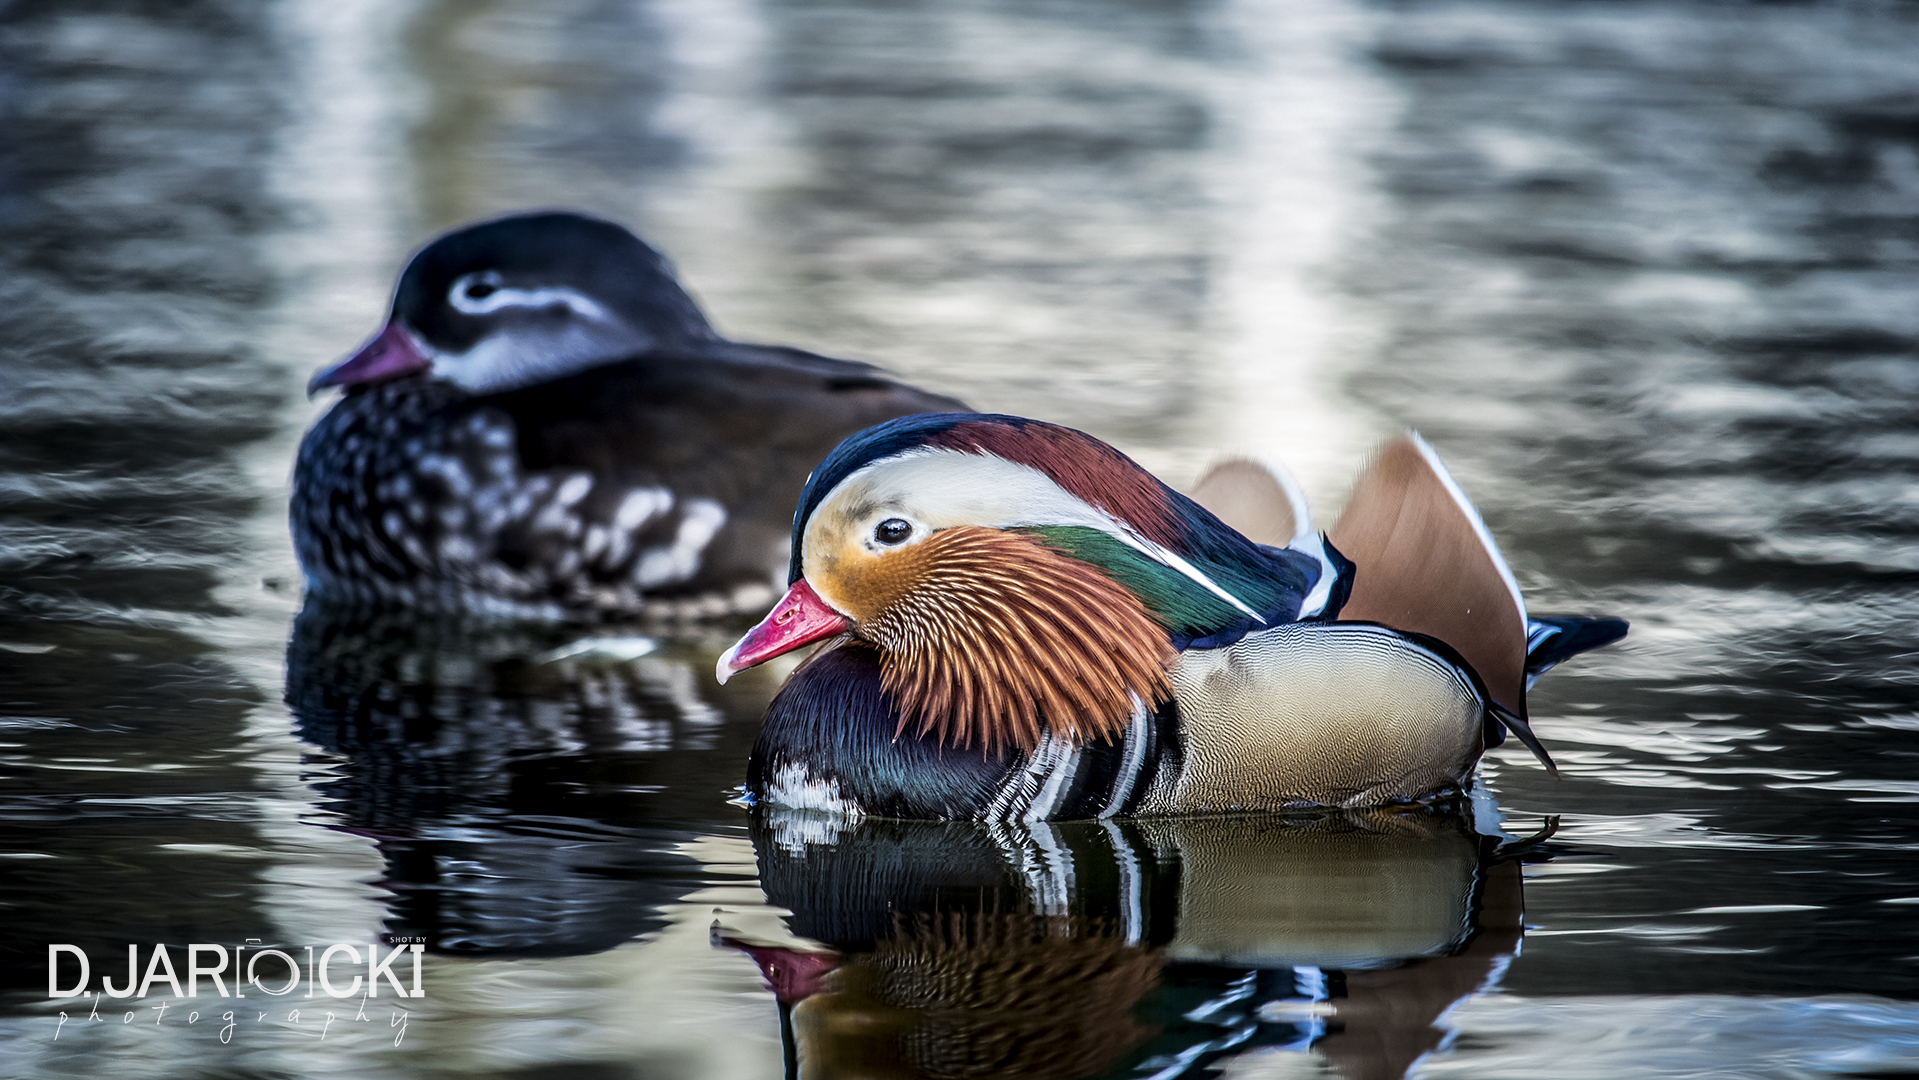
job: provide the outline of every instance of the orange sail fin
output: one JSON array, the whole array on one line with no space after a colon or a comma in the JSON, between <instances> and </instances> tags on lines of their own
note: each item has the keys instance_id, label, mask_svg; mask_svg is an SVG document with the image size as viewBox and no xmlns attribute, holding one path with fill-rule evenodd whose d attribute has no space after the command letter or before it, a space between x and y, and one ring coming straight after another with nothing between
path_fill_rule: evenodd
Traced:
<instances>
[{"instance_id":1,"label":"orange sail fin","mask_svg":"<svg viewBox=\"0 0 1919 1080\"><path fill-rule=\"evenodd\" d=\"M1525 721L1527 617L1517 585L1480 517L1428 444L1410 433L1385 443L1356 483L1348 505L1329 535L1334 545L1357 565L1352 591L1340 618L1369 621L1438 639L1453 648L1478 674L1494 703Z\"/></svg>"},{"instance_id":2,"label":"orange sail fin","mask_svg":"<svg viewBox=\"0 0 1919 1080\"><path fill-rule=\"evenodd\" d=\"M1261 463L1243 458L1231 458L1213 464L1191 490L1191 497L1236 531L1257 543L1284 548L1292 543L1300 532L1310 526L1301 495L1284 477Z\"/></svg>"}]
</instances>

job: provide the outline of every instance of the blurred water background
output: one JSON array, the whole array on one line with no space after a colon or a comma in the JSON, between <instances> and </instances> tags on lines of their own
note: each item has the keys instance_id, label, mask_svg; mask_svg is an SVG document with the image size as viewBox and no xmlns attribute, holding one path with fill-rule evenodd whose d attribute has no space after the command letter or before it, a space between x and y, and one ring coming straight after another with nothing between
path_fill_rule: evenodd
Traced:
<instances>
[{"instance_id":1,"label":"blurred water background","mask_svg":"<svg viewBox=\"0 0 1919 1080\"><path fill-rule=\"evenodd\" d=\"M0 1075L774 1077L800 1049L818 1075L1693 1077L1919 1076L1919 9L1904 3L1186 0L8 0L0 10ZM1557 781L1509 746L1483 769L1514 836L1561 816L1558 834L1521 851L1447 820L1125 827L1012 836L756 821L729 800L775 675L712 683L712 658L739 627L564 656L564 631L303 621L283 510L307 375L377 329L398 266L436 230L530 205L579 207L631 224L668 253L725 332L870 360L983 408L1061 420L1111 440L1178 485L1220 452L1259 453L1292 466L1327 521L1367 446L1408 425L1430 438L1480 505L1535 609L1623 614L1633 636L1548 676L1533 696L1537 727L1562 763ZM428 938L427 985L398 1047L385 1023L252 1022L222 1043L212 1024L45 998L46 944L77 943L101 963L131 944L364 942L384 933ZM1280 931L1249 909L1328 881L1378 901ZM825 996L807 978L851 956Z\"/></svg>"}]
</instances>

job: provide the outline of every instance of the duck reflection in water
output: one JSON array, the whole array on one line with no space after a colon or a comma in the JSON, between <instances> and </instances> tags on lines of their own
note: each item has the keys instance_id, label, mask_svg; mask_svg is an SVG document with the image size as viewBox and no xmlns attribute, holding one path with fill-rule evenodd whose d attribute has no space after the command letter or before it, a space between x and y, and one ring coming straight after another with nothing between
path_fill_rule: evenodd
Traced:
<instances>
[{"instance_id":1,"label":"duck reflection in water","mask_svg":"<svg viewBox=\"0 0 1919 1080\"><path fill-rule=\"evenodd\" d=\"M724 722L729 711L748 717L764 707L766 685L733 694L703 678L717 647L616 637L570 643L565 628L434 621L309 604L295 624L287 659L287 695L301 737L336 758L315 781L328 826L371 838L386 862L381 885L390 891L387 933L423 938L431 951L465 955L577 955L609 949L666 924L660 909L702 886L700 863L679 852L712 828L672 801L669 786L712 793L712 811L732 816L718 794L736 784L752 728Z\"/></svg>"},{"instance_id":2,"label":"duck reflection in water","mask_svg":"<svg viewBox=\"0 0 1919 1080\"><path fill-rule=\"evenodd\" d=\"M1397 1077L1444 1038L1435 1018L1498 972L1520 938L1519 865L1512 850L1475 832L1461 805L1443 803L1394 809L1028 824L847 820L800 811L755 810L751 824L763 887L772 903L791 911L792 938L756 939L718 923L720 943L751 955L777 997L793 1076L1053 1077L1190 1075L1227 1055L1310 1053L1347 1080ZM664 910L710 883L687 845L735 820L717 795L737 783L752 724L774 679L719 688L698 678L715 645L628 643L602 639L591 653L569 655L562 630L415 621L311 606L298 619L288 653L288 696L302 736L336 758L317 785L333 827L372 839L385 861L389 934L424 937L433 952L471 956L583 955L609 949L665 926ZM670 791L714 792L709 821Z\"/></svg>"},{"instance_id":3,"label":"duck reflection in water","mask_svg":"<svg viewBox=\"0 0 1919 1080\"><path fill-rule=\"evenodd\" d=\"M1164 1077L1194 1075L1225 1056L1311 1053L1345 1080L1396 1079L1444 1039L1437 1017L1501 972L1521 937L1520 848L1474 832L1464 802L1312 816L1245 815L1028 824L867 820L854 824L788 810L756 814L755 839L764 889L773 903L792 910L791 929L819 947L749 940L716 926L719 941L751 955L779 1000L790 1077Z\"/></svg>"}]
</instances>

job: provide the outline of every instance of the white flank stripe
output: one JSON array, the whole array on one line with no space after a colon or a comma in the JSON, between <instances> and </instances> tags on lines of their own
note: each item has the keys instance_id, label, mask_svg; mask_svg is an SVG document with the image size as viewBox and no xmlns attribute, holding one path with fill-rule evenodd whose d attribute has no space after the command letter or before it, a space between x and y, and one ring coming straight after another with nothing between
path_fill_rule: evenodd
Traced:
<instances>
[{"instance_id":1,"label":"white flank stripe","mask_svg":"<svg viewBox=\"0 0 1919 1080\"><path fill-rule=\"evenodd\" d=\"M1109 516L1116 526L1115 535L1124 542L1201 585L1259 623L1265 626L1265 620L1253 609L1174 552L1135 533L1122 522Z\"/></svg>"},{"instance_id":2,"label":"white flank stripe","mask_svg":"<svg viewBox=\"0 0 1919 1080\"><path fill-rule=\"evenodd\" d=\"M1137 695L1129 693L1135 707L1125 737L1122 760L1115 781L1113 791L1106 805L1097 816L1101 819L1109 819L1118 814L1139 781L1138 775L1149 736L1148 725L1152 713Z\"/></svg>"}]
</instances>

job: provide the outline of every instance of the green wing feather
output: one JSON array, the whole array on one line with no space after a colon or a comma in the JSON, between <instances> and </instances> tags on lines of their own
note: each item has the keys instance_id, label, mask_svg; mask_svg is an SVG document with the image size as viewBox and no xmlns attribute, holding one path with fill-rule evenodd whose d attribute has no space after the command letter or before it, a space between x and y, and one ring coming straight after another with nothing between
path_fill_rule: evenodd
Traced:
<instances>
[{"instance_id":1,"label":"green wing feather","mask_svg":"<svg viewBox=\"0 0 1919 1080\"><path fill-rule=\"evenodd\" d=\"M1245 614L1182 573L1156 561L1104 531L1084 526L1033 526L1016 530L1036 537L1063 554L1095 566L1139 597L1153 617L1173 633L1199 637L1245 619ZM1266 590L1256 588L1243 591L1224 581L1220 583L1257 607ZM1211 566L1200 566L1202 570L1220 580Z\"/></svg>"}]
</instances>

